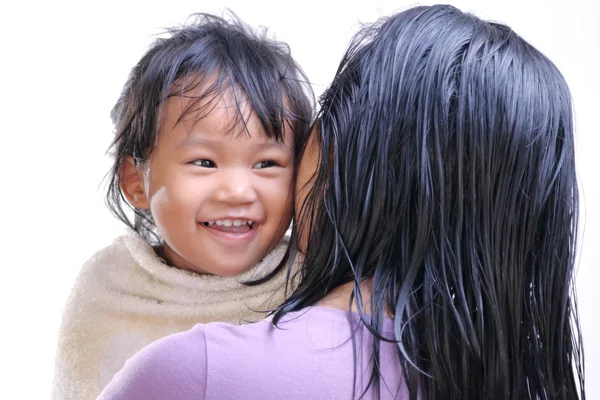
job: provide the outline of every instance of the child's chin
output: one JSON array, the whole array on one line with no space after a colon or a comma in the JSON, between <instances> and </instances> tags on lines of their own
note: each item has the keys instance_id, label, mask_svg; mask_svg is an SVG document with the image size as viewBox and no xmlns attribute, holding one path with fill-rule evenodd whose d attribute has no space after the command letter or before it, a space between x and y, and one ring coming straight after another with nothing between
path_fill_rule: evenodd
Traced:
<instances>
[{"instance_id":1,"label":"child's chin","mask_svg":"<svg viewBox=\"0 0 600 400\"><path fill-rule=\"evenodd\" d=\"M214 275L228 277L240 275L246 272L252 268L255 264L248 265L245 263L240 266L240 263L236 263L235 265L224 265L211 268L210 274Z\"/></svg>"}]
</instances>

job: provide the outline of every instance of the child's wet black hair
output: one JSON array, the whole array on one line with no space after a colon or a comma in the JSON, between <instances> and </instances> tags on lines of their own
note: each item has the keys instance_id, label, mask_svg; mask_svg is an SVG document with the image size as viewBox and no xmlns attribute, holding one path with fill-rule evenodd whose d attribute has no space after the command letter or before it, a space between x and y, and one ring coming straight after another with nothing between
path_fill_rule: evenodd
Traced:
<instances>
[{"instance_id":1,"label":"child's wet black hair","mask_svg":"<svg viewBox=\"0 0 600 400\"><path fill-rule=\"evenodd\" d=\"M265 29L253 31L230 11L231 18L227 19L209 14L195 14L190 23L168 30L168 38L158 38L133 69L118 101L111 112L116 136L111 146L115 154L114 164L108 176L107 204L113 214L152 243L160 240L149 210L133 208L126 200L120 188L120 177L123 163L128 156L133 156L137 164L145 163L156 145L161 126L161 110L166 100L173 96L189 96L192 92L196 98L187 109L182 110L181 119L191 112L196 119L206 116L221 96L227 95L234 99L239 118L233 124L245 124L250 109L254 112L267 136L282 140L284 126L291 128L294 136L295 166L307 139L313 115L312 91L305 75L293 58L287 45L269 38ZM135 215L133 222L127 215L126 208L132 209Z\"/></svg>"}]
</instances>

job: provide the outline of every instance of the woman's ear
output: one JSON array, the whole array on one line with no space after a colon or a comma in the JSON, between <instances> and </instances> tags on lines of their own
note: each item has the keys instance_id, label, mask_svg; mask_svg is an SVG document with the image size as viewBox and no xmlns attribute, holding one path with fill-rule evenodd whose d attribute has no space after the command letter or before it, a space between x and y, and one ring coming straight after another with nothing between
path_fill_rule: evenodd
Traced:
<instances>
[{"instance_id":1,"label":"woman's ear","mask_svg":"<svg viewBox=\"0 0 600 400\"><path fill-rule=\"evenodd\" d=\"M141 209L149 209L149 202L146 193L145 186L145 182L141 166L137 165L133 157L131 156L127 156L123 163L120 174L120 188L127 200L133 207Z\"/></svg>"}]
</instances>

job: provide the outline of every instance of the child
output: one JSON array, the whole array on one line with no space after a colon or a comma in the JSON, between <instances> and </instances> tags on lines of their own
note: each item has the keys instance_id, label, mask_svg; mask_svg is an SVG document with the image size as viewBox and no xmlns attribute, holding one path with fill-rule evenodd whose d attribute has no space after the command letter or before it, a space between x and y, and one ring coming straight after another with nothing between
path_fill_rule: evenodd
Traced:
<instances>
[{"instance_id":1,"label":"child","mask_svg":"<svg viewBox=\"0 0 600 400\"><path fill-rule=\"evenodd\" d=\"M53 393L54 399L91 399L96 397L129 357L149 343L170 334L186 330L198 323L217 321L236 323L263 319L266 311L283 302L286 285L282 267L287 259L289 240L284 235L291 221L292 189L298 151L304 147L312 114L312 104L305 86L307 80L283 44L251 32L237 17L230 21L201 13L192 24L169 31L170 36L157 41L134 68L113 113L116 135L113 145L116 151L107 197L108 206L132 231L95 255L84 265L65 309L59 337ZM135 215L134 223L127 216L123 206L131 207Z\"/></svg>"}]
</instances>

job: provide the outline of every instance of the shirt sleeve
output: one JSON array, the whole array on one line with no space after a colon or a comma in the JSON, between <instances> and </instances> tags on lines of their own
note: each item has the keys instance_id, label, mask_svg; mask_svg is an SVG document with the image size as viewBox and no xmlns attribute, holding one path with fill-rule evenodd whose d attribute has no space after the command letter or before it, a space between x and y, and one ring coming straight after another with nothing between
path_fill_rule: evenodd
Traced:
<instances>
[{"instance_id":1,"label":"shirt sleeve","mask_svg":"<svg viewBox=\"0 0 600 400\"><path fill-rule=\"evenodd\" d=\"M129 359L121 371L117 373L97 400L176 400L205 400L207 373L207 357L205 335L203 325L198 325L191 330L163 338L151 344Z\"/></svg>"}]
</instances>

